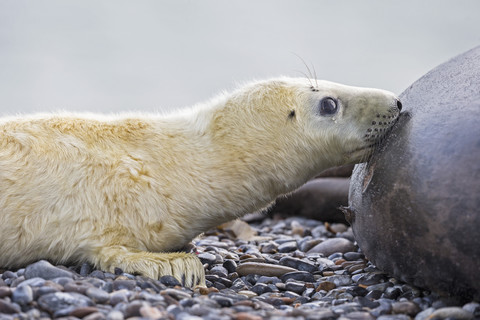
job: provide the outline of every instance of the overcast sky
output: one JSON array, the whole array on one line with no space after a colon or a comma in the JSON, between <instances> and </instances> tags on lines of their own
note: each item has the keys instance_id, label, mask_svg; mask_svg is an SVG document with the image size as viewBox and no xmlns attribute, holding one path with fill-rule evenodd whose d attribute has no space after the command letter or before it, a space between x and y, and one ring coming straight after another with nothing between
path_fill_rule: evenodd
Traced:
<instances>
[{"instance_id":1,"label":"overcast sky","mask_svg":"<svg viewBox=\"0 0 480 320\"><path fill-rule=\"evenodd\" d=\"M318 78L353 85L384 88L399 94L413 82L430 69L458 54L480 44L480 0L401 0L397 1L379 0L287 0L173 0L169 1L139 0L0 0L0 114L61 110L112 112L169 110L203 101L223 90L228 90L249 80L268 78L281 75L300 76L306 69L296 54L315 67Z\"/></svg>"}]
</instances>

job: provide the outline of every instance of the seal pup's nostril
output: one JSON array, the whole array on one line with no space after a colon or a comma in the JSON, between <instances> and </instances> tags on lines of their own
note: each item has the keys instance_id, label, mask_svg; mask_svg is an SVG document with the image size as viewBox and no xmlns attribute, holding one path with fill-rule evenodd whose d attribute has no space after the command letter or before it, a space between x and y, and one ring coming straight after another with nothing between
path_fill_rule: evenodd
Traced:
<instances>
[{"instance_id":1,"label":"seal pup's nostril","mask_svg":"<svg viewBox=\"0 0 480 320\"><path fill-rule=\"evenodd\" d=\"M402 109L402 104L400 100L398 99L397 98L396 103L397 107L399 110L400 112Z\"/></svg>"}]
</instances>

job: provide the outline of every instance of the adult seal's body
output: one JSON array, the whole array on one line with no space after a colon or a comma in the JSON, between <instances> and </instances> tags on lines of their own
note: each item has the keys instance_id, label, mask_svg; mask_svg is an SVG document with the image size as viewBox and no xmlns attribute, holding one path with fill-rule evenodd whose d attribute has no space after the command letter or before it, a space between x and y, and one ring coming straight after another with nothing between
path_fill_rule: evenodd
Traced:
<instances>
[{"instance_id":1,"label":"adult seal's body","mask_svg":"<svg viewBox=\"0 0 480 320\"><path fill-rule=\"evenodd\" d=\"M129 273L138 273L155 278L169 273L189 286L204 282L204 270L198 258L193 255L175 251L180 249L194 237L212 227L266 206L279 195L290 192L326 168L347 163L359 162L370 154L373 146L386 132L396 119L401 105L393 94L382 90L357 88L321 81L313 88L307 79L281 78L252 84L181 113L169 116L145 115L110 116L59 114L0 119L0 267L18 267L39 259L47 259L58 263L87 261L104 270L113 270L116 266Z\"/></svg>"}]
</instances>

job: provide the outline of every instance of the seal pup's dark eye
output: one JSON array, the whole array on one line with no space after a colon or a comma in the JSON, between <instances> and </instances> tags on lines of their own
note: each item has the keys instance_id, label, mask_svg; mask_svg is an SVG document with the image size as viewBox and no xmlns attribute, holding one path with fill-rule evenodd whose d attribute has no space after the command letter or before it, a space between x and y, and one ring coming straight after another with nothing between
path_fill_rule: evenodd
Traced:
<instances>
[{"instance_id":1,"label":"seal pup's dark eye","mask_svg":"<svg viewBox=\"0 0 480 320\"><path fill-rule=\"evenodd\" d=\"M336 100L330 97L326 97L321 100L319 106L320 115L325 116L332 115L336 113L338 109Z\"/></svg>"}]
</instances>

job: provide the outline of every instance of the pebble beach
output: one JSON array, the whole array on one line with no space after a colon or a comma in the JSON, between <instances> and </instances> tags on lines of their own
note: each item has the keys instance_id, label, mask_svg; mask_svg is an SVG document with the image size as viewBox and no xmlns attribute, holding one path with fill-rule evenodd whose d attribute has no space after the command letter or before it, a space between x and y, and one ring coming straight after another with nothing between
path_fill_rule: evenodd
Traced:
<instances>
[{"instance_id":1,"label":"pebble beach","mask_svg":"<svg viewBox=\"0 0 480 320\"><path fill-rule=\"evenodd\" d=\"M0 270L0 320L25 319L84 319L88 320L157 319L193 320L198 319L229 319L246 320L277 319L281 320L298 319L406 320L441 319L480 319L480 303L456 297L442 296L424 289L413 287L389 276L379 270L367 259L356 245L351 228L343 223L328 224L320 221L297 217L283 219L254 215L245 221L236 221L213 229L194 241L194 250L205 266L207 287L185 288L173 277L165 276L157 280L125 273L117 268L114 274L97 270L87 263L73 266L56 266L42 260L19 270Z\"/></svg>"}]
</instances>

